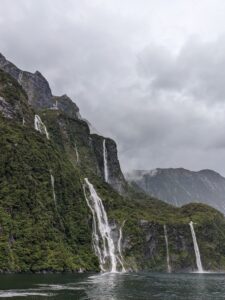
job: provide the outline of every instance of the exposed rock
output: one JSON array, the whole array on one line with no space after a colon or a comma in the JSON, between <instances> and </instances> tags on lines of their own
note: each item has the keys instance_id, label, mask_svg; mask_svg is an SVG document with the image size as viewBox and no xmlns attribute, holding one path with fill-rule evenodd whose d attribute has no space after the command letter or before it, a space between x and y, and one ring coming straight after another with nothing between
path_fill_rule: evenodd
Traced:
<instances>
[{"instance_id":1,"label":"exposed rock","mask_svg":"<svg viewBox=\"0 0 225 300\"><path fill-rule=\"evenodd\" d=\"M11 75L13 77L21 84L23 88L26 92L28 96L29 102L34 108L38 109L43 108L47 108L52 107L53 103L51 90L47 81L40 72L36 71L34 74L29 72L23 71L18 68L13 64L6 59L1 53L0 55L0 68Z\"/></svg>"},{"instance_id":2,"label":"exposed rock","mask_svg":"<svg viewBox=\"0 0 225 300\"><path fill-rule=\"evenodd\" d=\"M20 70L20 69L10 62L0 53L0 68L11 75L12 77L16 79L26 92L28 96L29 102L34 108L38 110L48 108L54 109L58 109L63 111L69 116L75 118L79 118L79 109L73 101L66 95L61 96L57 97L58 96L53 96L48 82L42 74L38 71L32 73L25 71Z\"/></svg>"},{"instance_id":3,"label":"exposed rock","mask_svg":"<svg viewBox=\"0 0 225 300\"><path fill-rule=\"evenodd\" d=\"M149 195L153 196L176 206L180 206L192 202L198 202L207 204L212 206L224 213L225 213L225 178L216 172L211 170L202 170L198 172L191 171L180 168L176 169L159 169L148 171L137 170L126 174L126 177L129 182L133 183Z\"/></svg>"},{"instance_id":4,"label":"exposed rock","mask_svg":"<svg viewBox=\"0 0 225 300\"><path fill-rule=\"evenodd\" d=\"M120 167L120 164L118 158L117 148L116 144L112 139L106 138L105 141L105 145L107 153L107 157L108 177L108 183L117 191L121 194L125 193L126 189L126 182ZM101 136L94 134L92 136L93 146L96 157L101 174L102 179L104 180L104 163L103 144L104 138Z\"/></svg>"}]
</instances>

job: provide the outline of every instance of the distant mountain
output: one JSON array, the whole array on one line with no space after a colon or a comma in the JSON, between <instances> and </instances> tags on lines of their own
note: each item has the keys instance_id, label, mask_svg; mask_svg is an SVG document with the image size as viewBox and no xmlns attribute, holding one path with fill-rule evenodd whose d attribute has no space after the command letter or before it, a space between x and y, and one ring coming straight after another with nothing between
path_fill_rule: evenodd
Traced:
<instances>
[{"instance_id":1,"label":"distant mountain","mask_svg":"<svg viewBox=\"0 0 225 300\"><path fill-rule=\"evenodd\" d=\"M211 170L202 170L197 172L191 171L181 168L175 168L161 169L159 168L151 171L141 170L135 170L126 174L126 179L131 183L139 188L149 195L156 197L168 203L179 206L192 202L201 202L212 206L224 213L225 213L225 178L216 172Z\"/></svg>"},{"instance_id":2,"label":"distant mountain","mask_svg":"<svg viewBox=\"0 0 225 300\"><path fill-rule=\"evenodd\" d=\"M225 270L225 217L213 208L203 204L191 204L177 208L134 189L128 185L120 168L116 144L112 139L96 134L89 122L81 118L77 105L67 96L54 96L47 81L39 71L33 73L22 71L0 54L0 232L0 273L23 272L104 271L144 270L149 271L193 271L197 269L193 232L196 232L204 270ZM159 171L150 173L153 178Z\"/></svg>"}]
</instances>

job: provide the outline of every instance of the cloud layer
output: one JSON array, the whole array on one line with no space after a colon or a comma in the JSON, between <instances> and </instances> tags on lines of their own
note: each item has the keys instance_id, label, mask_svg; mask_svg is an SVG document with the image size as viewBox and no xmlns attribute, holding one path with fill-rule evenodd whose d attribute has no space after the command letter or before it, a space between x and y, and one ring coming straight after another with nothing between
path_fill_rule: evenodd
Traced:
<instances>
[{"instance_id":1,"label":"cloud layer","mask_svg":"<svg viewBox=\"0 0 225 300\"><path fill-rule=\"evenodd\" d=\"M212 168L225 175L225 167L222 163L225 159L225 27L225 3L221 0L198 0L175 0L169 3L165 0L107 0L38 0L2 0L0 15L0 52L20 67L30 71L40 70L48 79L55 94L66 93L71 96L80 108L83 116L89 120L103 134L113 137L117 141L123 169L151 169L157 167L183 167L196 170L204 168Z\"/></svg>"}]
</instances>

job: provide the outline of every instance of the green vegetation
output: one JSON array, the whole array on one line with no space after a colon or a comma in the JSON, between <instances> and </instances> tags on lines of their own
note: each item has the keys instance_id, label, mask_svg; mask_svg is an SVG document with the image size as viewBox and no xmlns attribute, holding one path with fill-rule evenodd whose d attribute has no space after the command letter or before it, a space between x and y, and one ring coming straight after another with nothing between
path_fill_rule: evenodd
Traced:
<instances>
[{"instance_id":1,"label":"green vegetation","mask_svg":"<svg viewBox=\"0 0 225 300\"><path fill-rule=\"evenodd\" d=\"M222 214L209 206L198 204L190 204L178 209L159 200L151 198L127 186L126 195L120 196L109 184L102 182L100 167L95 153L102 154L102 149L93 149L92 137L99 141L99 148L102 146L101 137L90 135L89 129L86 123L57 110L45 110L39 112L49 132L50 140L33 129L34 112L27 103L27 96L19 84L8 75L0 70L0 96L7 100L14 118L6 118L3 112L0 116L0 147L1 151L0 160L0 271L5 272L76 271L81 269L99 271L98 261L92 250L92 215L86 203L83 193L84 178L88 177L103 200L110 222L114 222L119 226L126 220L123 230L123 251L127 269L136 269L166 271L166 250L163 225L167 225L171 263L174 271L196 269L193 245L189 224L190 220L194 222L204 267L211 270L220 269L225 269L225 220ZM54 176L56 202L53 196L53 189L50 175ZM24 126L21 121L24 117L26 121ZM98 147L97 141L94 147ZM79 155L78 159L76 149Z\"/></svg>"}]
</instances>

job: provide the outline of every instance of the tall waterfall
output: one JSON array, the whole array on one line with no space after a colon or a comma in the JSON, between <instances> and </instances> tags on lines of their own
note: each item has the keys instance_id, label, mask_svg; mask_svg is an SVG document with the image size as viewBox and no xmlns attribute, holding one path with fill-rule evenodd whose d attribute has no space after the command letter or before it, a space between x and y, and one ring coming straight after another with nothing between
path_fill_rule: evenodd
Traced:
<instances>
[{"instance_id":1,"label":"tall waterfall","mask_svg":"<svg viewBox=\"0 0 225 300\"><path fill-rule=\"evenodd\" d=\"M96 192L93 186L86 177L85 179L84 190L85 197L87 204L91 211L93 216L93 230L92 234L94 250L99 259L101 271L105 272L108 269L110 269L110 272L117 272L119 266L125 272L122 261L117 254L117 250L115 246L113 241L111 228L109 224L107 215L105 210L101 199ZM121 250L122 228L120 234L120 251L119 249L121 255ZM90 194L89 196L87 193L87 187Z\"/></svg>"},{"instance_id":2,"label":"tall waterfall","mask_svg":"<svg viewBox=\"0 0 225 300\"><path fill-rule=\"evenodd\" d=\"M104 138L103 143L103 151L104 167L104 178L105 182L108 182L108 162L107 158L108 160L107 153L106 145L106 141Z\"/></svg>"},{"instance_id":3,"label":"tall waterfall","mask_svg":"<svg viewBox=\"0 0 225 300\"><path fill-rule=\"evenodd\" d=\"M118 247L117 245L118 251L118 258L122 268L122 272L126 272L126 270L123 263L124 259L123 260L122 249L122 244L123 232L122 232L124 225L126 221L127 220L123 221L123 222L119 230Z\"/></svg>"},{"instance_id":4,"label":"tall waterfall","mask_svg":"<svg viewBox=\"0 0 225 300\"><path fill-rule=\"evenodd\" d=\"M49 139L49 134L46 127L42 121L39 115L35 115L34 122L34 126L36 130L43 134L45 134L47 139Z\"/></svg>"},{"instance_id":5,"label":"tall waterfall","mask_svg":"<svg viewBox=\"0 0 225 300\"><path fill-rule=\"evenodd\" d=\"M190 226L192 236L194 247L195 254L196 258L196 262L198 270L199 273L203 273L204 272L201 261L200 253L198 245L196 236L192 220L189 224Z\"/></svg>"},{"instance_id":6,"label":"tall waterfall","mask_svg":"<svg viewBox=\"0 0 225 300\"><path fill-rule=\"evenodd\" d=\"M171 273L172 269L171 268L170 261L169 250L168 241L167 228L165 224L164 226L164 234L166 246L167 262L167 267L168 273Z\"/></svg>"},{"instance_id":7,"label":"tall waterfall","mask_svg":"<svg viewBox=\"0 0 225 300\"><path fill-rule=\"evenodd\" d=\"M58 209L58 205L55 191L55 179L51 172L51 169L50 171L50 176L52 189L52 193L55 206L55 210L60 224L63 230L65 230L65 228L62 220L59 213Z\"/></svg>"}]
</instances>

